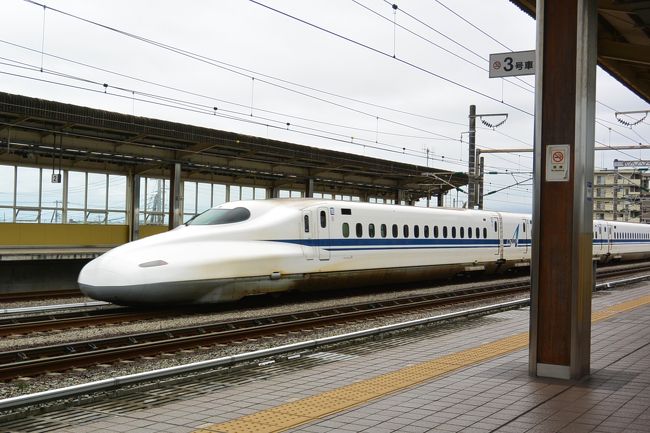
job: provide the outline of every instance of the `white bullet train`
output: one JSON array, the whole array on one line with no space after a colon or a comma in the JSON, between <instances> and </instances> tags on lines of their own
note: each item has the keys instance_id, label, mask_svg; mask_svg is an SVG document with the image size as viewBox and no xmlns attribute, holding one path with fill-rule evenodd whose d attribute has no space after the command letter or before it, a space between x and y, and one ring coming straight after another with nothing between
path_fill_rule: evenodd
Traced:
<instances>
[{"instance_id":1,"label":"white bullet train","mask_svg":"<svg viewBox=\"0 0 650 433\"><path fill-rule=\"evenodd\" d=\"M237 300L249 295L284 291L367 286L388 283L421 281L470 272L495 273L529 265L531 249L531 215L460 209L429 208L313 199L271 199L226 203L208 210L176 229L117 247L90 262L82 269L78 280L81 291L92 298L126 305L184 303L211 303ZM650 225L619 222L594 221L593 256L602 262L650 258Z\"/></svg>"}]
</instances>

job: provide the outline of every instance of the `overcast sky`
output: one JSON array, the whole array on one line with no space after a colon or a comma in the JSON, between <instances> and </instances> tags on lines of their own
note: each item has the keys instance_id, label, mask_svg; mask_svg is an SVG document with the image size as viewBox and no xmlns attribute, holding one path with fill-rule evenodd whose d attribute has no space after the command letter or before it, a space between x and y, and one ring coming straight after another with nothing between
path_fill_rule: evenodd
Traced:
<instances>
[{"instance_id":1,"label":"overcast sky","mask_svg":"<svg viewBox=\"0 0 650 433\"><path fill-rule=\"evenodd\" d=\"M396 12L389 1L365 0L292 1L288 0L231 1L46 0L47 8L20 0L1 0L0 5L0 91L247 134L455 171L467 171L468 105L475 104L479 114L508 113L508 120L495 130L479 124L477 146L485 148L532 148L533 126L533 76L489 80L487 69L489 53L535 49L535 22L507 0L411 0L398 2ZM649 143L650 121L646 120L632 129L617 122L613 111L645 110L648 105L599 69L597 88L596 144L615 145ZM486 193L519 182L523 184L486 197L486 209L530 212L532 201L532 153L486 156L486 170L500 173L487 176ZM649 158L645 152L636 151L596 153L596 167L612 168L612 159ZM490 116L484 120L496 124L504 118Z\"/></svg>"}]
</instances>

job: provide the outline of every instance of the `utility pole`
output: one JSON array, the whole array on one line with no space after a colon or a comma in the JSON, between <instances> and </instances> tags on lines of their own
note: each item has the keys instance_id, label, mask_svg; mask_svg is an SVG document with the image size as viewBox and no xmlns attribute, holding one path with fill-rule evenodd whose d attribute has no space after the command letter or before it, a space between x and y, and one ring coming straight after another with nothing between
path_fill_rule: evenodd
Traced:
<instances>
[{"instance_id":1,"label":"utility pole","mask_svg":"<svg viewBox=\"0 0 650 433\"><path fill-rule=\"evenodd\" d=\"M505 123L508 117L508 113L480 114L476 114L476 105L470 105L469 114L469 133L468 177L468 197L467 208L472 209L477 206L481 209L483 208L482 187L483 179L482 174L479 174L479 168L477 163L476 138L476 119L479 118L484 125L490 128L495 129ZM486 120L487 117L504 117L501 121L493 124ZM481 161L481 173L483 170L483 164Z\"/></svg>"},{"instance_id":2,"label":"utility pole","mask_svg":"<svg viewBox=\"0 0 650 433\"><path fill-rule=\"evenodd\" d=\"M613 198L613 219L614 221L618 220L618 171L618 167L615 167L614 174Z\"/></svg>"},{"instance_id":3,"label":"utility pole","mask_svg":"<svg viewBox=\"0 0 650 433\"><path fill-rule=\"evenodd\" d=\"M470 105L469 110L469 146L468 169L468 200L467 209L473 209L476 204L476 186L475 182L476 166L476 151L475 146L476 124L476 105Z\"/></svg>"}]
</instances>

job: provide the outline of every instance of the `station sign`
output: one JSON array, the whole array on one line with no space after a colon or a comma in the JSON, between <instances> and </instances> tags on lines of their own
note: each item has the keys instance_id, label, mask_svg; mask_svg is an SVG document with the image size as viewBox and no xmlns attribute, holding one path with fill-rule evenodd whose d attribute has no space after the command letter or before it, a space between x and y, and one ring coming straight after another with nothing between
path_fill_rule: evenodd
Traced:
<instances>
[{"instance_id":1,"label":"station sign","mask_svg":"<svg viewBox=\"0 0 650 433\"><path fill-rule=\"evenodd\" d=\"M530 51L510 52L504 53L490 54L489 61L489 78L493 78L524 75L535 75L535 50L528 50Z\"/></svg>"}]
</instances>

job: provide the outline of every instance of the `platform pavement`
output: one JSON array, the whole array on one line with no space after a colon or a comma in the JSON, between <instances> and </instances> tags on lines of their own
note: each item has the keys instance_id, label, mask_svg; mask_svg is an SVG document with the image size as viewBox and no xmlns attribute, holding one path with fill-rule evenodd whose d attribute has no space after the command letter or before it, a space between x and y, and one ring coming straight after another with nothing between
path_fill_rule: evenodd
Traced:
<instances>
[{"instance_id":1,"label":"platform pavement","mask_svg":"<svg viewBox=\"0 0 650 433\"><path fill-rule=\"evenodd\" d=\"M355 432L381 433L454 432L472 433L499 432L650 432L650 284L642 283L633 287L597 293L592 301L595 321L592 330L591 377L579 382L534 378L529 376L527 347L528 309L505 312L363 343L336 348L295 359L254 368L252 372L229 376L225 374L203 379L200 384L179 384L167 387L164 392L170 401L146 406L147 393L132 395L123 402L95 403L70 409L67 418L57 412L38 416L42 422L52 421L47 431L84 432L153 432L186 433L243 432L256 433L284 431L294 433ZM190 391L193 386L204 389L199 395ZM511 342L504 351L499 342ZM501 347L501 353L492 353L495 347Z\"/></svg>"}]
</instances>

